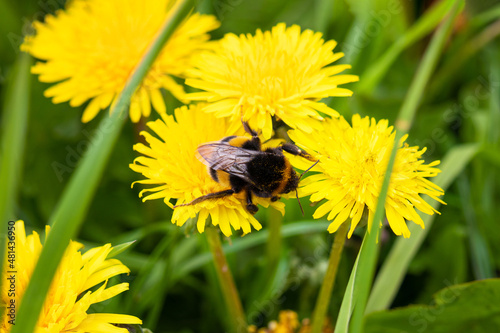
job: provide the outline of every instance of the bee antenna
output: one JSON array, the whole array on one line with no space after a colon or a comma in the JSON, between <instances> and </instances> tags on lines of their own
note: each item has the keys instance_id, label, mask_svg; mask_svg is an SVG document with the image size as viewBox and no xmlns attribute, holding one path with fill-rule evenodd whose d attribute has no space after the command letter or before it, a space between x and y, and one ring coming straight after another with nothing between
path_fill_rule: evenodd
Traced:
<instances>
[{"instance_id":1,"label":"bee antenna","mask_svg":"<svg viewBox=\"0 0 500 333\"><path fill-rule=\"evenodd\" d=\"M296 188L295 192L296 190L296 197L298 201L299 205L300 208L303 216L304 216L304 213L303 208L301 204L300 200L298 196L298 192Z\"/></svg>"},{"instance_id":2,"label":"bee antenna","mask_svg":"<svg viewBox=\"0 0 500 333\"><path fill-rule=\"evenodd\" d=\"M307 172L316 165L319 161L318 159L316 162L303 172L300 174L299 179L299 181L306 172ZM298 196L298 192L297 189L295 189L296 193L296 197L298 201L299 205L300 208L303 216L304 216L304 213L303 208L301 204L300 200Z\"/></svg>"},{"instance_id":3,"label":"bee antenna","mask_svg":"<svg viewBox=\"0 0 500 333\"><path fill-rule=\"evenodd\" d=\"M304 174L314 167L319 161L318 159L315 163L310 166L310 167L300 174L299 179L300 180Z\"/></svg>"}]
</instances>

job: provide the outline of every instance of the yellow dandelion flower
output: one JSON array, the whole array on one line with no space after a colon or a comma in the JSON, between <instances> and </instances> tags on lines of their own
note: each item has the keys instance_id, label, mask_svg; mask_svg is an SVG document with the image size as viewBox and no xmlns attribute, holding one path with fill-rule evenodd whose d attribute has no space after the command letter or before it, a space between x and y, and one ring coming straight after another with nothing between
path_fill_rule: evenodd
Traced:
<instances>
[{"instance_id":1,"label":"yellow dandelion flower","mask_svg":"<svg viewBox=\"0 0 500 333\"><path fill-rule=\"evenodd\" d=\"M307 134L298 130L289 131L290 138L298 145L320 160L319 164L312 170L320 172L302 180L301 195L311 195L310 200L316 202L327 199L314 213L313 218L320 218L328 213L327 220L333 220L328 229L332 233L349 218L351 219L350 237L367 208L369 215L368 222L371 223L395 137L395 133L387 120L382 120L377 123L375 119L367 117L363 118L356 114L352 119L352 127L343 117L325 120L320 131ZM421 157L427 149L407 146L405 136L400 140L386 200L385 207L386 217L391 228L396 235L402 235L406 238L411 235L405 220L412 221L424 228L424 224L416 209L430 215L438 212L421 198L422 193L442 203L438 197L444 193L442 189L426 178L435 176L441 171L435 167L441 162L435 161L425 165ZM293 158L292 162L296 167L304 169L308 167L302 160Z\"/></svg>"},{"instance_id":2,"label":"yellow dandelion flower","mask_svg":"<svg viewBox=\"0 0 500 333\"><path fill-rule=\"evenodd\" d=\"M296 331L299 326L298 316L296 312L289 310L279 311L279 320L277 321L274 320L269 323L267 328L261 328L257 330L256 326L252 325L248 328L248 333L292 333L296 332Z\"/></svg>"},{"instance_id":3,"label":"yellow dandelion flower","mask_svg":"<svg viewBox=\"0 0 500 333\"><path fill-rule=\"evenodd\" d=\"M134 163L130 165L131 169L145 176L148 179L136 181L138 183L156 186L142 191L140 195L145 200L162 198L169 207L173 208L172 199L177 199L177 205L186 204L197 198L207 194L222 191L227 189L212 179L208 173L206 166L197 159L195 153L198 146L206 142L217 141L228 135L243 135L243 131L229 131L229 122L225 119L215 117L200 110L204 106L197 105L188 107L184 106L175 110L175 117L162 114L162 118L147 124L157 137L145 131L141 132L149 146L137 143L133 148L143 155L135 159ZM195 205L175 207L171 221L181 227L189 218L193 218L198 215L197 228L200 233L204 231L206 219L210 216L213 226L219 226L224 235L228 236L232 234L231 227L235 230L242 230L244 234L251 232L251 227L257 230L261 230L261 224L245 208L242 202L243 196L237 194L222 198L203 201ZM269 199L254 197L253 202L268 208L270 204L284 214L284 204L279 202L270 203Z\"/></svg>"},{"instance_id":4,"label":"yellow dandelion flower","mask_svg":"<svg viewBox=\"0 0 500 333\"><path fill-rule=\"evenodd\" d=\"M126 329L117 327L111 324L142 324L140 319L130 315L98 313L86 314L92 304L104 301L128 290L128 283L122 283L108 288L107 282L111 277L124 273L129 273L129 269L116 259L106 259L112 248L109 244L89 250L82 254L80 250L84 246L77 242L71 241L59 265L49 290L35 329L36 333L51 333L68 332L81 333L94 332L129 333ZM5 261L2 280L2 301L5 306L14 303L16 310L23 301L23 296L43 246L36 231L27 236L22 221L16 221L15 226L15 258L13 262L14 268L8 267L9 261ZM10 332L15 315L8 306L0 324L0 333ZM15 297L10 292L13 283L15 287ZM7 271L16 271L15 275ZM100 287L88 290L101 284Z\"/></svg>"},{"instance_id":5,"label":"yellow dandelion flower","mask_svg":"<svg viewBox=\"0 0 500 333\"><path fill-rule=\"evenodd\" d=\"M88 0L75 0L70 2L66 9L57 11L55 15L46 15L44 22L34 22L36 34L26 39L21 49L44 61L36 64L31 70L43 82L61 82L45 90L45 96L51 98L54 103L69 102L70 106L77 107L90 100L82 116L82 121L87 122L94 118L98 112L112 104L123 89L127 79L144 55L176 1L174 0L110 0L106 1ZM185 93L182 86L175 81L173 77L183 77L187 69L191 67L192 55L206 46L209 36L207 32L219 27L219 23L214 16L195 13L178 26L131 99L130 114L132 122L137 122L142 115L148 117L151 111L151 103L158 113L165 113L165 105L161 92L161 88L168 90L177 98L182 100Z\"/></svg>"},{"instance_id":6,"label":"yellow dandelion flower","mask_svg":"<svg viewBox=\"0 0 500 333\"><path fill-rule=\"evenodd\" d=\"M239 124L241 116L250 123L251 127L261 129L265 139L270 139L272 132L272 116L282 120L292 128L298 128L309 133L318 126L316 121L323 119L319 112L338 117L338 113L320 100L332 96L350 96L353 92L337 86L345 83L357 81L358 77L354 75L336 75L351 66L349 65L329 66L344 55L340 52L332 52L337 43L332 40L324 42L321 34L308 30L301 32L300 26L294 25L288 28L282 22L269 31L257 30L255 36L227 34L213 50L200 53L194 60L195 69L190 71L191 78L186 79L186 84L205 91L186 95L189 99L207 101L211 103L203 109L207 112L214 112L217 117L230 117L234 124Z\"/></svg>"}]
</instances>

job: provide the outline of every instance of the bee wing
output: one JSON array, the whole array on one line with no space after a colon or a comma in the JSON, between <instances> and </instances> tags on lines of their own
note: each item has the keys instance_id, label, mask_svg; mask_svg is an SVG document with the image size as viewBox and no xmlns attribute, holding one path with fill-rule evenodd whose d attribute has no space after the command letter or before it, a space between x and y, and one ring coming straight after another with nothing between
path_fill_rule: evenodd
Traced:
<instances>
[{"instance_id":1,"label":"bee wing","mask_svg":"<svg viewBox=\"0 0 500 333\"><path fill-rule=\"evenodd\" d=\"M252 158L262 153L262 152L250 150L233 146L225 142L213 142L198 146L197 151L197 156L200 161L209 167L215 170L221 170L233 175L237 176L253 184L249 177L246 165Z\"/></svg>"}]
</instances>

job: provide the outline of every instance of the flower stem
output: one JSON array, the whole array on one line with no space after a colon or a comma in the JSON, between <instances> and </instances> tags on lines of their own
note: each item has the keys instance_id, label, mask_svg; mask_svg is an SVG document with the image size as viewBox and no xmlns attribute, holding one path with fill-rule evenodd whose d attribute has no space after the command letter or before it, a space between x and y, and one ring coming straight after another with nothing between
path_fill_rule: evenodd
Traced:
<instances>
[{"instance_id":1,"label":"flower stem","mask_svg":"<svg viewBox=\"0 0 500 333\"><path fill-rule=\"evenodd\" d=\"M17 217L14 211L15 201L17 196L23 161L23 157L28 119L29 109L29 98L25 98L30 95L30 67L33 60L26 54L22 53L18 58L16 64L13 68L13 74L7 82L7 91L5 99L2 120L2 133L0 150L2 157L0 160L0 184L2 184L2 191L0 191L0 222L5 223L10 220L15 220Z\"/></svg>"},{"instance_id":2,"label":"flower stem","mask_svg":"<svg viewBox=\"0 0 500 333\"><path fill-rule=\"evenodd\" d=\"M278 264L281 252L281 246L282 240L281 229L283 222L283 217L279 211L269 206L268 212L269 230L269 235L267 241L267 247L266 247L268 267L268 271L270 275L274 275L274 271L275 271Z\"/></svg>"},{"instance_id":3,"label":"flower stem","mask_svg":"<svg viewBox=\"0 0 500 333\"><path fill-rule=\"evenodd\" d=\"M247 324L241 301L225 256L222 247L219 235L216 229L212 227L208 227L205 231L209 247L213 257L214 264L222 293L228 309L231 324L232 332L237 333L247 332Z\"/></svg>"},{"instance_id":4,"label":"flower stem","mask_svg":"<svg viewBox=\"0 0 500 333\"><path fill-rule=\"evenodd\" d=\"M330 301L331 295L335 281L338 266L340 261L349 227L349 223L343 222L335 234L334 241L331 250L327 269L314 310L313 315L312 326L311 333L320 333L322 329Z\"/></svg>"}]
</instances>

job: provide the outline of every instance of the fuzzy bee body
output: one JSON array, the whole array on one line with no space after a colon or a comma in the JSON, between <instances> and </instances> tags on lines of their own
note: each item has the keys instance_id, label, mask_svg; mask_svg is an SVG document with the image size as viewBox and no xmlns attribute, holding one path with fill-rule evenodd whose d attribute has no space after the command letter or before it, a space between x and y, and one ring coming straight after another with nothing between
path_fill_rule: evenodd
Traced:
<instances>
[{"instance_id":1,"label":"fuzzy bee body","mask_svg":"<svg viewBox=\"0 0 500 333\"><path fill-rule=\"evenodd\" d=\"M197 149L197 158L208 167L211 178L229 189L222 191L205 195L183 205L194 205L205 200L220 198L243 192L245 193L247 211L254 214L259 210L252 200L252 195L264 198L270 198L272 202L278 200L280 195L297 189L300 177L294 170L282 151L284 151L315 161L312 157L292 144L286 143L278 147L262 149L261 142L256 132L251 129L247 123L243 123L246 131L253 137L237 136L228 136L219 141L202 144Z\"/></svg>"}]
</instances>

